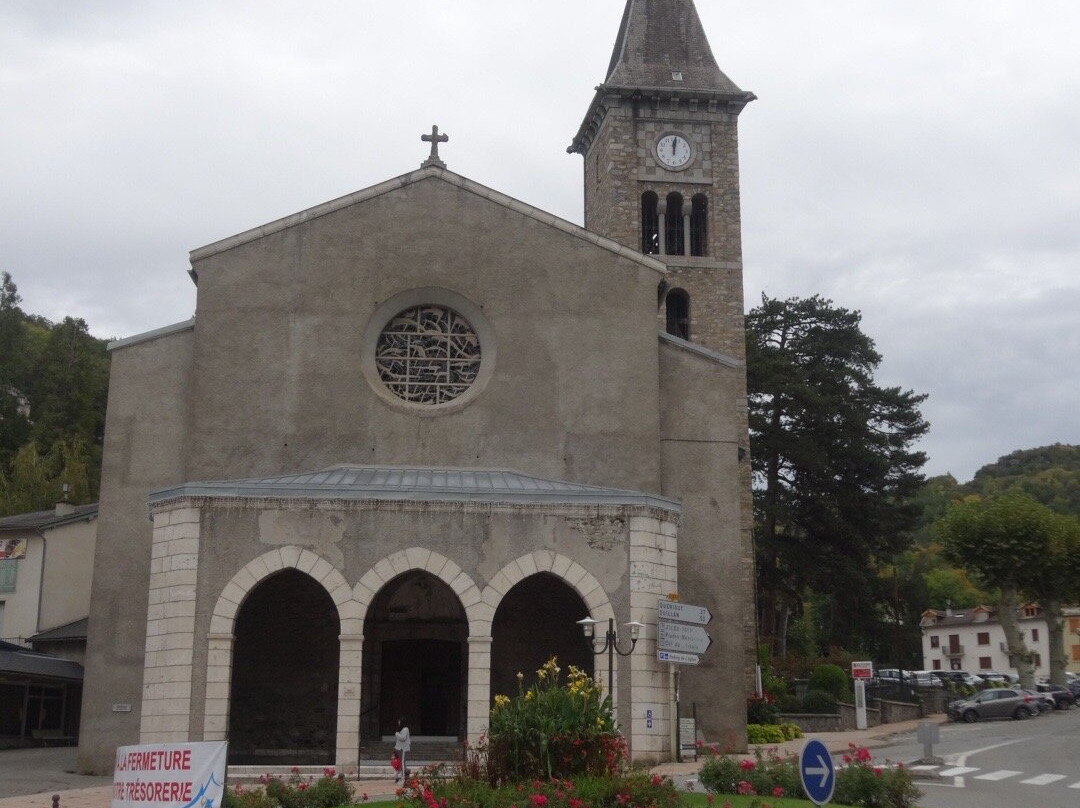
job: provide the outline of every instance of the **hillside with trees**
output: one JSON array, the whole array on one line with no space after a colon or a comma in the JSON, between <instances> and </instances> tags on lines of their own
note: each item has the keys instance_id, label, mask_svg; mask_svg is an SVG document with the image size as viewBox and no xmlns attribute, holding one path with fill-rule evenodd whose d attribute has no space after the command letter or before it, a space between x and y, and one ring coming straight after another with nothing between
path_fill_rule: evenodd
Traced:
<instances>
[{"instance_id":1,"label":"hillside with trees","mask_svg":"<svg viewBox=\"0 0 1080 808\"><path fill-rule=\"evenodd\" d=\"M105 341L90 336L85 320L66 317L59 324L23 311L16 286L9 272L0 273L0 516L46 509L63 499L75 505L95 501L98 491L108 386L108 364Z\"/></svg>"}]
</instances>

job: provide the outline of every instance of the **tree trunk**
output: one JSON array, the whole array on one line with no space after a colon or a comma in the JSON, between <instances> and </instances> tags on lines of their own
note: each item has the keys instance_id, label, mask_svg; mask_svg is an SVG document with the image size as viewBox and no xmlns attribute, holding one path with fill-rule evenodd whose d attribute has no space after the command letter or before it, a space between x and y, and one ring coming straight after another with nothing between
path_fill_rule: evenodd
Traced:
<instances>
[{"instance_id":1,"label":"tree trunk","mask_svg":"<svg viewBox=\"0 0 1080 808\"><path fill-rule=\"evenodd\" d=\"M998 616L1005 635L1009 662L1019 675L1021 688L1035 689L1033 656L1026 646L1021 635L1018 624L1018 615L1019 597L1015 585L1002 586L998 606Z\"/></svg>"},{"instance_id":2,"label":"tree trunk","mask_svg":"<svg viewBox=\"0 0 1080 808\"><path fill-rule=\"evenodd\" d=\"M1065 625L1062 603L1057 600L1046 600L1042 604L1047 621L1048 633L1050 682L1057 684L1065 684L1066 680L1065 673L1068 662L1065 647L1064 637Z\"/></svg>"}]
</instances>

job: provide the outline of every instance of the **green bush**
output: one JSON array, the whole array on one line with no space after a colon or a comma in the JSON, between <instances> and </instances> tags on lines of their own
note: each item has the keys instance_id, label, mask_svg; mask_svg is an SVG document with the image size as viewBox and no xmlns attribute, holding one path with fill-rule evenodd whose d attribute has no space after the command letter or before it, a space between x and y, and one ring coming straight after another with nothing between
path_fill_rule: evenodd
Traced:
<instances>
[{"instance_id":1,"label":"green bush","mask_svg":"<svg viewBox=\"0 0 1080 808\"><path fill-rule=\"evenodd\" d=\"M429 778L423 772L406 784L401 795L404 800L421 808L530 808L625 808L632 806L643 808L679 808L679 795L670 779L638 772L614 777L579 777L572 781L559 779L523 781L496 786L461 775L449 780L437 776Z\"/></svg>"},{"instance_id":2,"label":"green bush","mask_svg":"<svg viewBox=\"0 0 1080 808\"><path fill-rule=\"evenodd\" d=\"M780 725L776 724L747 724L747 731L748 743L753 744L777 744L782 743L787 740Z\"/></svg>"},{"instance_id":3,"label":"green bush","mask_svg":"<svg viewBox=\"0 0 1080 808\"><path fill-rule=\"evenodd\" d=\"M785 796L798 797L803 795L798 770L797 756L764 755L759 752L754 759L739 759L726 755L717 755L705 761L699 775L700 782L710 792L722 794L740 794L777 797ZM914 785L910 772L902 766L888 767L875 765L868 750L852 746L849 754L843 757L844 766L837 769L833 803L868 808L912 808L921 794Z\"/></svg>"},{"instance_id":4,"label":"green bush","mask_svg":"<svg viewBox=\"0 0 1080 808\"><path fill-rule=\"evenodd\" d=\"M584 775L611 776L621 769L626 758L626 743L614 724L610 695L604 696L595 682L581 670L570 666L565 687L559 681L560 668L554 657L538 670L536 684L527 690L522 687L523 675L518 673L519 691L517 696L496 695L490 717L488 737L476 748L468 751L466 762L471 774L492 784L536 779L567 778Z\"/></svg>"},{"instance_id":5,"label":"green bush","mask_svg":"<svg viewBox=\"0 0 1080 808\"><path fill-rule=\"evenodd\" d=\"M261 778L261 787L246 788L241 785L225 789L224 808L334 808L352 803L352 786L345 781L344 775L336 775L333 769L326 769L322 778L303 779L295 768L287 781L265 775Z\"/></svg>"},{"instance_id":6,"label":"green bush","mask_svg":"<svg viewBox=\"0 0 1080 808\"><path fill-rule=\"evenodd\" d=\"M839 709L837 700L831 693L820 690L810 689L801 702L801 709L803 713L824 714L837 714Z\"/></svg>"},{"instance_id":7,"label":"green bush","mask_svg":"<svg viewBox=\"0 0 1080 808\"><path fill-rule=\"evenodd\" d=\"M837 770L833 802L841 805L893 808L913 808L922 794L915 786L910 772L904 766L888 767L875 765L869 750L850 744L848 753L842 757L844 765Z\"/></svg>"},{"instance_id":8,"label":"green bush","mask_svg":"<svg viewBox=\"0 0 1080 808\"><path fill-rule=\"evenodd\" d=\"M780 728L784 735L785 740L795 740L803 737L803 732L798 725L790 723L785 723L780 725Z\"/></svg>"},{"instance_id":9,"label":"green bush","mask_svg":"<svg viewBox=\"0 0 1080 808\"><path fill-rule=\"evenodd\" d=\"M844 670L835 664L822 664L814 668L809 680L808 687L810 691L818 690L826 692L839 702L848 696L849 690L848 677Z\"/></svg>"},{"instance_id":10,"label":"green bush","mask_svg":"<svg viewBox=\"0 0 1080 808\"><path fill-rule=\"evenodd\" d=\"M747 722L751 724L779 724L779 712L770 694L766 692L760 697L755 694L750 695L747 700Z\"/></svg>"}]
</instances>

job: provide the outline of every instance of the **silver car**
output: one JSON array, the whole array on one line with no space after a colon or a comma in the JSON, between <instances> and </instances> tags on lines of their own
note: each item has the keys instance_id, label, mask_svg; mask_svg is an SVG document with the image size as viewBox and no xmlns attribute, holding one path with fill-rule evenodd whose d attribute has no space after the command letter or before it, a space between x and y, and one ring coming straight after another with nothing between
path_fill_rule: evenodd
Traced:
<instances>
[{"instance_id":1,"label":"silver car","mask_svg":"<svg viewBox=\"0 0 1080 808\"><path fill-rule=\"evenodd\" d=\"M995 688L982 691L969 699L954 701L948 705L948 715L954 721L962 720L969 723L983 719L1002 718L1026 719L1038 714L1040 710L1036 697L1014 688Z\"/></svg>"}]
</instances>

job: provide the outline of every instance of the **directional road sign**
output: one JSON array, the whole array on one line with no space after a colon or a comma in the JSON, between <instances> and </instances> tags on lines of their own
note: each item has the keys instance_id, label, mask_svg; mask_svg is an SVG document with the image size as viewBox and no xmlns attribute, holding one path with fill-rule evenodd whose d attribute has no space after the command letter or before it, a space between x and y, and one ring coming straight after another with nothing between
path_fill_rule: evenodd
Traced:
<instances>
[{"instance_id":1,"label":"directional road sign","mask_svg":"<svg viewBox=\"0 0 1080 808\"><path fill-rule=\"evenodd\" d=\"M705 653L711 644L711 638L702 626L670 622L660 620L658 624L658 648L665 650L678 651L693 654Z\"/></svg>"},{"instance_id":2,"label":"directional road sign","mask_svg":"<svg viewBox=\"0 0 1080 808\"><path fill-rule=\"evenodd\" d=\"M691 623L702 625L706 625L712 620L712 613L705 607L664 600L658 600L658 616L660 620L667 620Z\"/></svg>"},{"instance_id":3,"label":"directional road sign","mask_svg":"<svg viewBox=\"0 0 1080 808\"><path fill-rule=\"evenodd\" d=\"M657 657L658 661L679 664L684 664L695 665L699 664L700 658L697 654L692 654L663 650L657 650Z\"/></svg>"},{"instance_id":4,"label":"directional road sign","mask_svg":"<svg viewBox=\"0 0 1080 808\"><path fill-rule=\"evenodd\" d=\"M810 740L803 747L799 760L799 771L802 784L809 799L816 805L820 806L829 802L832 798L835 785L835 772L831 756L824 744L816 740Z\"/></svg>"}]
</instances>

